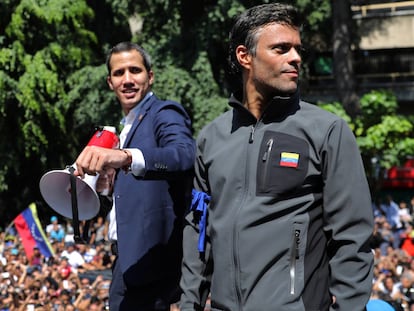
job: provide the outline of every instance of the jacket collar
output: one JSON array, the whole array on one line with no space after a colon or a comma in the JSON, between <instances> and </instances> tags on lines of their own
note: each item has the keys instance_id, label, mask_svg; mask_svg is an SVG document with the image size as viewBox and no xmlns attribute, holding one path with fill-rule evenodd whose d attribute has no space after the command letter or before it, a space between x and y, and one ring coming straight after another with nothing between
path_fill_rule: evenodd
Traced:
<instances>
[{"instance_id":1,"label":"jacket collar","mask_svg":"<svg viewBox=\"0 0 414 311\"><path fill-rule=\"evenodd\" d=\"M264 122L270 120L274 121L281 120L285 118L290 115L294 114L299 108L299 104L300 100L299 89L294 94L290 95L280 96L274 96L269 103L266 108L261 118ZM246 109L241 102L241 92L231 94L229 101L229 105L240 112L244 111L248 114L255 120L257 119Z\"/></svg>"}]
</instances>

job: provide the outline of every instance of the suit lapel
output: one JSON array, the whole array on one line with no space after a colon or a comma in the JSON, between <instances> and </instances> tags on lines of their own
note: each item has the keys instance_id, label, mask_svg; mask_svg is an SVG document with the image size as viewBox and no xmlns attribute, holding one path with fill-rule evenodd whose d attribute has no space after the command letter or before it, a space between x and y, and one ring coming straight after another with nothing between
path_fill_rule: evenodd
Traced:
<instances>
[{"instance_id":1,"label":"suit lapel","mask_svg":"<svg viewBox=\"0 0 414 311\"><path fill-rule=\"evenodd\" d=\"M148 112L151 106L151 104L155 99L155 95L152 95L149 99L144 102L140 108L136 117L128 134L124 143L124 147L128 147L132 137L137 130L143 119L144 119Z\"/></svg>"}]
</instances>

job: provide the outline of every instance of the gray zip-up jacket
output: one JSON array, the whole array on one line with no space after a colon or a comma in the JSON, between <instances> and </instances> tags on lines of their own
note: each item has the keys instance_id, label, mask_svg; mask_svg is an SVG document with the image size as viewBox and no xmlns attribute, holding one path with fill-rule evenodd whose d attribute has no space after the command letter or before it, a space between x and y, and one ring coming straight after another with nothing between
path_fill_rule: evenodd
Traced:
<instances>
[{"instance_id":1,"label":"gray zip-up jacket","mask_svg":"<svg viewBox=\"0 0 414 311\"><path fill-rule=\"evenodd\" d=\"M372 283L373 254L368 245L373 226L370 194L361 158L354 136L344 120L313 105L300 101L297 94L290 98L274 98L259 121L233 97L229 100L233 109L225 113L204 128L198 136L194 186L196 190L209 196L207 208L205 241L200 236L200 227L203 211L195 210L188 214L184 235L184 256L183 263L181 311L202 310L207 296L211 291L211 310L244 311L324 311L328 310L351 311L363 311L370 295ZM200 253L197 248L200 240L205 247ZM337 301L332 306L332 295Z\"/></svg>"}]
</instances>

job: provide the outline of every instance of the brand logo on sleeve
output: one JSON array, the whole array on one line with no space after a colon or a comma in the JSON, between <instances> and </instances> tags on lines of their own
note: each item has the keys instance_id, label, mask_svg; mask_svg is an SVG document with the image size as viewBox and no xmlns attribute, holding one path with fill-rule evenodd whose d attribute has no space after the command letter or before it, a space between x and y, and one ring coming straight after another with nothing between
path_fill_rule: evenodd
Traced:
<instances>
[{"instance_id":1,"label":"brand logo on sleeve","mask_svg":"<svg viewBox=\"0 0 414 311\"><path fill-rule=\"evenodd\" d=\"M280 162L280 166L286 167L290 167L297 168L298 166L299 154L297 153L286 152L282 152L281 155Z\"/></svg>"}]
</instances>

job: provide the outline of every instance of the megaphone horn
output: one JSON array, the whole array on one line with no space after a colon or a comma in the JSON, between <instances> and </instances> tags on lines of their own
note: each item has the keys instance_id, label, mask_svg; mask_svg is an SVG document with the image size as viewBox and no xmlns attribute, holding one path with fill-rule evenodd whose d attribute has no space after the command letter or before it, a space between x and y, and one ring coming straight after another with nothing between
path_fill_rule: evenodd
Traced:
<instances>
[{"instance_id":1,"label":"megaphone horn","mask_svg":"<svg viewBox=\"0 0 414 311\"><path fill-rule=\"evenodd\" d=\"M62 170L53 170L48 172L41 177L39 184L41 194L48 205L58 213L63 216L72 219L76 216L80 220L87 220L91 219L97 215L99 211L100 203L98 195L95 190L96 182L98 178L98 174L94 176L86 174L84 178L76 177L72 176L75 169L76 171L76 165L74 164ZM119 141L114 127L106 126L97 130L90 140L88 146L93 145L108 148L117 148ZM74 198L77 200L77 212L73 208ZM71 178L75 178L71 185ZM72 192L74 188L77 192ZM74 212L79 215L73 215Z\"/></svg>"},{"instance_id":2,"label":"megaphone horn","mask_svg":"<svg viewBox=\"0 0 414 311\"><path fill-rule=\"evenodd\" d=\"M71 219L73 218L72 203L72 188L70 180L70 168L77 169L75 164L63 170L55 170L48 172L42 176L39 183L40 191L44 199L51 208L64 217ZM76 193L78 201L78 216L79 220L87 220L96 216L99 211L99 197L95 190L96 183L98 176L85 175L84 180L77 176L76 181Z\"/></svg>"}]
</instances>

